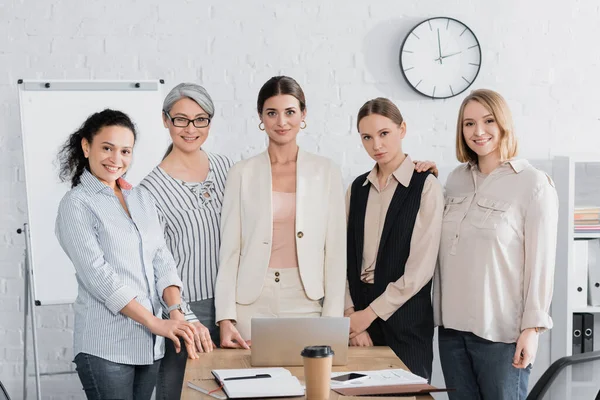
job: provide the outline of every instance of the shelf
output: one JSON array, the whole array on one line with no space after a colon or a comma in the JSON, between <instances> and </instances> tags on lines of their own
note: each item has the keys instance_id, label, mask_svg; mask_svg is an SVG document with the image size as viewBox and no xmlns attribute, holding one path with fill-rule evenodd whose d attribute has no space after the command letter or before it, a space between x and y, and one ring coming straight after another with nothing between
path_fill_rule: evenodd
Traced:
<instances>
[{"instance_id":1,"label":"shelf","mask_svg":"<svg viewBox=\"0 0 600 400\"><path fill-rule=\"evenodd\" d=\"M587 240L595 239L599 239L600 237L600 233L574 233L574 239Z\"/></svg>"},{"instance_id":2,"label":"shelf","mask_svg":"<svg viewBox=\"0 0 600 400\"><path fill-rule=\"evenodd\" d=\"M577 313L600 313L600 306L589 306L585 307L581 307L575 308L572 310L572 312Z\"/></svg>"},{"instance_id":3,"label":"shelf","mask_svg":"<svg viewBox=\"0 0 600 400\"><path fill-rule=\"evenodd\" d=\"M570 159L575 163L600 163L600 156L599 154L589 153L586 153L582 154L576 154L572 156L570 156Z\"/></svg>"}]
</instances>

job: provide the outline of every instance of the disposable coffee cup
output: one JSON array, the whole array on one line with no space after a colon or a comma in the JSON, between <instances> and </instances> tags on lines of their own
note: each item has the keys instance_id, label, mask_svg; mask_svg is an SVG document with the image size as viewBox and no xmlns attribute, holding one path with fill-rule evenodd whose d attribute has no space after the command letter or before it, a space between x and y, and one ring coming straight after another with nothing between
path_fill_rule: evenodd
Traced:
<instances>
[{"instance_id":1,"label":"disposable coffee cup","mask_svg":"<svg viewBox=\"0 0 600 400\"><path fill-rule=\"evenodd\" d=\"M300 354L303 358L305 382L306 386L306 398L309 400L328 400L330 395L330 383L332 368L332 363L334 352L330 346L324 345L318 346L306 346Z\"/></svg>"}]
</instances>

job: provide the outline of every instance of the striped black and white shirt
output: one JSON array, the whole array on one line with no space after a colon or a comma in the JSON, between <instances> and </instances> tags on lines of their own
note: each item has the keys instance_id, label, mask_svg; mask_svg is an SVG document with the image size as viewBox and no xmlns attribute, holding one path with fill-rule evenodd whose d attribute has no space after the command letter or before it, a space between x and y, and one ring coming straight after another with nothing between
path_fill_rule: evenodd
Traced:
<instances>
[{"instance_id":1,"label":"striped black and white shirt","mask_svg":"<svg viewBox=\"0 0 600 400\"><path fill-rule=\"evenodd\" d=\"M209 160L209 171L206 179L202 182L190 183L173 178L157 165L139 184L149 191L157 205L167 244L176 262L178 271L183 283L184 293L188 301L196 301L213 298L219 260L220 236L220 216L227 173L233 162L229 157L206 152Z\"/></svg>"},{"instance_id":2,"label":"striped black and white shirt","mask_svg":"<svg viewBox=\"0 0 600 400\"><path fill-rule=\"evenodd\" d=\"M148 365L164 356L164 338L152 334L149 329L121 313L121 309L134 299L157 317L161 317L161 299L164 289L171 286L183 287L177 273L174 260L165 243L155 204L146 191L140 188L132 188L122 180L121 189L131 217L128 216L112 189L101 182L86 169L81 177L81 182L64 196L60 203L55 227L56 237L75 267L78 284L78 295L74 305L75 316L74 327L74 355L83 352L117 363L133 365Z\"/></svg>"}]
</instances>

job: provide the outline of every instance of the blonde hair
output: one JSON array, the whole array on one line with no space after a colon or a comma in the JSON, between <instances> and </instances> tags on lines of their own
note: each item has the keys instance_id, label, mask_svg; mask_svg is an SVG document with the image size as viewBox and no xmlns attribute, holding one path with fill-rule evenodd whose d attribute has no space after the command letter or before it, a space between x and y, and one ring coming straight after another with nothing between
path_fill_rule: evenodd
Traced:
<instances>
[{"instance_id":1,"label":"blonde hair","mask_svg":"<svg viewBox=\"0 0 600 400\"><path fill-rule=\"evenodd\" d=\"M401 125L403 122L403 118L398 108L393 102L386 98L379 97L374 99L367 101L360 109L357 116L357 130L360 122L363 118L373 114L377 114L386 117L398 125Z\"/></svg>"},{"instance_id":2,"label":"blonde hair","mask_svg":"<svg viewBox=\"0 0 600 400\"><path fill-rule=\"evenodd\" d=\"M460 107L457 123L456 136L456 157L460 163L469 162L477 164L478 160L477 154L469 148L464 138L463 129L464 110L467 104L472 101L476 101L488 110L493 116L500 130L500 156L502 161L506 161L516 157L518 150L518 145L516 137L514 133L514 127L511 112L504 98L497 92L487 89L479 89L471 92L463 101Z\"/></svg>"}]
</instances>

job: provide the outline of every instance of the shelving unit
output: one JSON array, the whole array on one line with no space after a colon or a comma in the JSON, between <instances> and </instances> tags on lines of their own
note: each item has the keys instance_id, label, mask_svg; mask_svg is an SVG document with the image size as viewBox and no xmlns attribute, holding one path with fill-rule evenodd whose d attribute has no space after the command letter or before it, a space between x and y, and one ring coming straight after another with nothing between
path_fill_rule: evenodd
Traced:
<instances>
[{"instance_id":1,"label":"shelving unit","mask_svg":"<svg viewBox=\"0 0 600 400\"><path fill-rule=\"evenodd\" d=\"M554 293L551 311L554 326L551 331L550 348L551 363L563 357L572 355L573 313L595 313L595 328L600 327L600 306L574 307L572 303L572 295L576 288L574 281L574 260L573 253L575 240L600 240L600 233L574 233L574 211L577 206L585 206L590 204L577 204L576 188L577 170L581 173L582 166L594 168L600 170L600 156L588 158L579 158L564 156L558 156L553 159L552 166L552 177L555 183L559 201L559 208ZM573 398L575 391L591 386L593 382L579 380L578 371L569 369L560 376L562 393L553 394L552 399L561 399ZM595 334L594 350L600 350L600 334ZM600 194L600 182L595 180L593 187L598 187L598 194ZM600 371L595 370L591 376L595 377ZM596 201L600 205L600 195Z\"/></svg>"},{"instance_id":2,"label":"shelving unit","mask_svg":"<svg viewBox=\"0 0 600 400\"><path fill-rule=\"evenodd\" d=\"M600 306L587 306L589 307L581 308L574 308L572 312L575 313L587 313L600 314ZM600 318L600 316L596 317L599 318Z\"/></svg>"}]
</instances>

